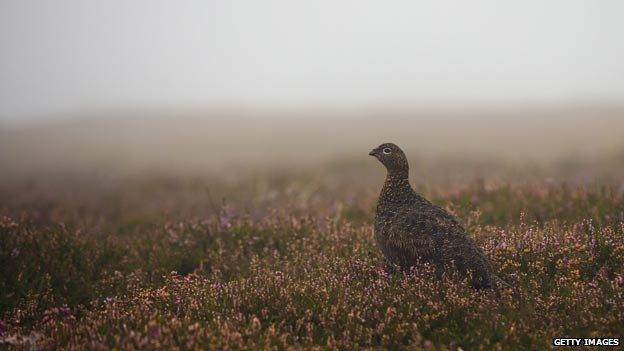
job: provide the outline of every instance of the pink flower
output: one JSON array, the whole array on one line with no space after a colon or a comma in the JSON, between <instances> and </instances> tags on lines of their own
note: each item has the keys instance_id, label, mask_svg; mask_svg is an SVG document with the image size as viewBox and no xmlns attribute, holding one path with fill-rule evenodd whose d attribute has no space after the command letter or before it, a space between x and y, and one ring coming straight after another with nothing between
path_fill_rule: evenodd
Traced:
<instances>
[{"instance_id":1,"label":"pink flower","mask_svg":"<svg viewBox=\"0 0 624 351\"><path fill-rule=\"evenodd\" d=\"M562 263L565 267L569 267L570 266L570 262L568 258L566 257L562 259Z\"/></svg>"},{"instance_id":2,"label":"pink flower","mask_svg":"<svg viewBox=\"0 0 624 351\"><path fill-rule=\"evenodd\" d=\"M157 324L153 324L149 326L147 334L148 334L148 337L153 339L155 338L159 338L161 334L161 330L159 325Z\"/></svg>"},{"instance_id":3,"label":"pink flower","mask_svg":"<svg viewBox=\"0 0 624 351\"><path fill-rule=\"evenodd\" d=\"M8 331L8 327L7 323L2 320L0 320L0 336L3 336Z\"/></svg>"}]
</instances>

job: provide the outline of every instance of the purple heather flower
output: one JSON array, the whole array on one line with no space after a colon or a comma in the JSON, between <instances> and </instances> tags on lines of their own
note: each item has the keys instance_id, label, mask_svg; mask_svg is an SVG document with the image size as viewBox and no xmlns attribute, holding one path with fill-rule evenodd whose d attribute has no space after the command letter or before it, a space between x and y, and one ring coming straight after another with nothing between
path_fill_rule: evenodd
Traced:
<instances>
[{"instance_id":1,"label":"purple heather flower","mask_svg":"<svg viewBox=\"0 0 624 351\"><path fill-rule=\"evenodd\" d=\"M148 334L148 337L153 339L155 338L159 338L161 335L161 329L159 325L155 324L150 326L149 326L147 334Z\"/></svg>"}]
</instances>

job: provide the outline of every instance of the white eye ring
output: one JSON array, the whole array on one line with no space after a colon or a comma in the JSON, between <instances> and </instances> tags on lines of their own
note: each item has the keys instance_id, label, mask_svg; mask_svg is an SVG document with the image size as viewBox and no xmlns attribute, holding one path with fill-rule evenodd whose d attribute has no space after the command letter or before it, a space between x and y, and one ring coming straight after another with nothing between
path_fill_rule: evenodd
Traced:
<instances>
[{"instance_id":1,"label":"white eye ring","mask_svg":"<svg viewBox=\"0 0 624 351\"><path fill-rule=\"evenodd\" d=\"M389 148L385 148L382 150L383 154L389 154L391 153L391 149Z\"/></svg>"}]
</instances>

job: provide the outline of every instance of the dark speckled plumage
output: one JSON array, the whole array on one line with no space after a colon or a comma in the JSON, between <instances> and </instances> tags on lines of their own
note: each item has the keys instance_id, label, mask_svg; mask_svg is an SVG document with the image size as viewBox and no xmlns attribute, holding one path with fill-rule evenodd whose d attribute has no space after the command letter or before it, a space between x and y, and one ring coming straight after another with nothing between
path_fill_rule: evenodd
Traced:
<instances>
[{"instance_id":1,"label":"dark speckled plumage","mask_svg":"<svg viewBox=\"0 0 624 351\"><path fill-rule=\"evenodd\" d=\"M443 209L434 205L413 190L408 181L409 169L407 160L402 150L394 144L386 143L371 151L370 155L374 156L387 168L387 176L377 204L374 226L374 237L384 255L389 261L402 267L417 266L418 262L428 262L433 264L440 274L450 266L463 276L470 273L472 277L472 284L474 288L504 287L509 286L494 274L491 266L483 252L467 234L461 224L453 216Z\"/></svg>"}]
</instances>

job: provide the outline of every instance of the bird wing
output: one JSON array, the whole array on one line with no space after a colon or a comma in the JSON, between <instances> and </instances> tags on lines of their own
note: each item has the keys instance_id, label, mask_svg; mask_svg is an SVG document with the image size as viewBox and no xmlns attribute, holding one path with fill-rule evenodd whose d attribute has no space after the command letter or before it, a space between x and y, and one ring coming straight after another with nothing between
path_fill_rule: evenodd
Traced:
<instances>
[{"instance_id":1,"label":"bird wing","mask_svg":"<svg viewBox=\"0 0 624 351\"><path fill-rule=\"evenodd\" d=\"M391 240L392 244L402 256L434 263L438 268L452 263L462 275L471 271L473 286L478 287L492 286L495 282L492 268L484 253L455 218L450 214L437 206L416 206L408 209L398 215L390 231L396 237Z\"/></svg>"},{"instance_id":2,"label":"bird wing","mask_svg":"<svg viewBox=\"0 0 624 351\"><path fill-rule=\"evenodd\" d=\"M409 261L416 259L433 262L441 262L441 248L448 244L450 236L454 236L458 230L463 230L459 224L438 215L427 209L409 208L397 214L390 229L387 244L393 246L393 251L398 253Z\"/></svg>"},{"instance_id":3,"label":"bird wing","mask_svg":"<svg viewBox=\"0 0 624 351\"><path fill-rule=\"evenodd\" d=\"M405 215L405 224L407 228L409 228L412 235L423 236L429 236L433 238L437 241L441 240L445 238L461 236L465 236L465 230L457 220L447 212L438 207L429 207L425 208L410 209Z\"/></svg>"},{"instance_id":4,"label":"bird wing","mask_svg":"<svg viewBox=\"0 0 624 351\"><path fill-rule=\"evenodd\" d=\"M453 262L458 270L462 273L470 271L473 275L473 284L476 286L490 286L492 283L492 268L484 253L467 233L457 220L441 208L448 216L439 216L437 208L430 211L411 211L407 216L407 220L411 227L411 232L412 236L420 236L429 239L419 239L420 242L427 242L434 247L427 249L433 253L432 257L434 261L446 264Z\"/></svg>"}]
</instances>

